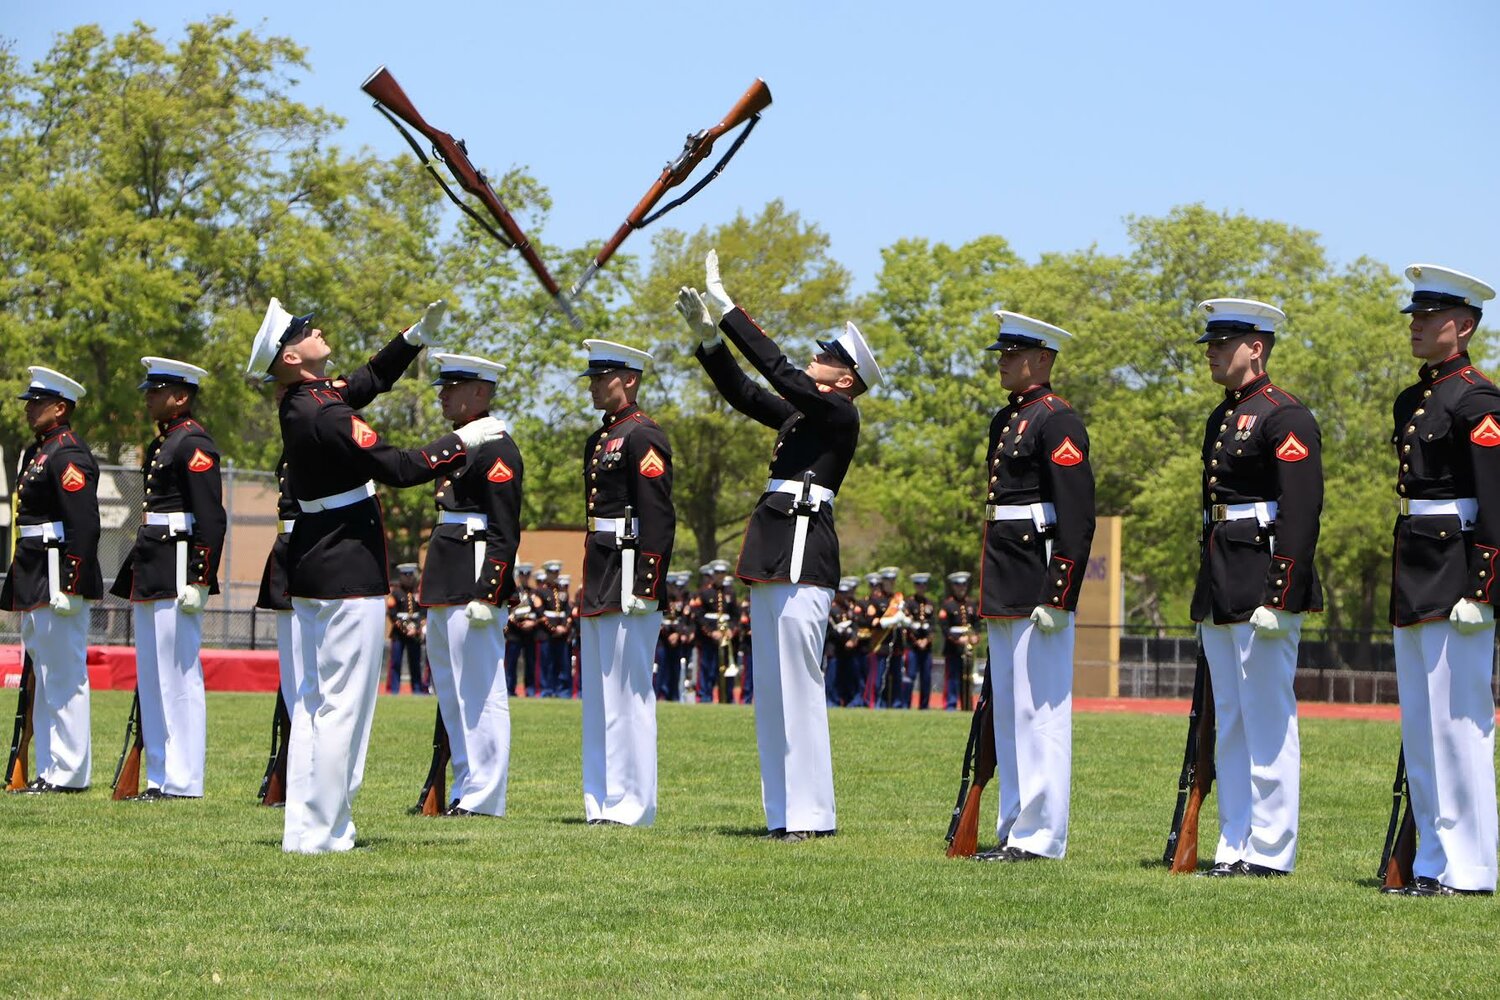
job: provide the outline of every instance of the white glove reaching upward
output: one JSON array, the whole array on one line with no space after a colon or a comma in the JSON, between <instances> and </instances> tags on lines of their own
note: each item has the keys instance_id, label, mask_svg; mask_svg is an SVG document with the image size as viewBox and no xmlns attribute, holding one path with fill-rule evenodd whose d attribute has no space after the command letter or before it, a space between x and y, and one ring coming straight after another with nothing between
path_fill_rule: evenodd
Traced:
<instances>
[{"instance_id":1,"label":"white glove reaching upward","mask_svg":"<svg viewBox=\"0 0 1500 1000\"><path fill-rule=\"evenodd\" d=\"M689 328L698 339L703 348L708 349L717 346L721 341L720 333L712 318L708 307L699 292L695 289L684 286L679 291L676 307L687 323Z\"/></svg>"},{"instance_id":2,"label":"white glove reaching upward","mask_svg":"<svg viewBox=\"0 0 1500 1000\"><path fill-rule=\"evenodd\" d=\"M446 310L446 300L440 299L428 305L419 319L403 332L403 337L410 346L425 347L430 345L443 321Z\"/></svg>"},{"instance_id":3,"label":"white glove reaching upward","mask_svg":"<svg viewBox=\"0 0 1500 1000\"><path fill-rule=\"evenodd\" d=\"M75 615L84 608L84 599L76 594L60 592L50 597L49 605L56 614L63 617L70 617Z\"/></svg>"},{"instance_id":4,"label":"white glove reaching upward","mask_svg":"<svg viewBox=\"0 0 1500 1000\"><path fill-rule=\"evenodd\" d=\"M465 615L468 621L475 627L483 628L492 625L495 620L495 606L482 601L474 600L468 603L465 609Z\"/></svg>"},{"instance_id":5,"label":"white glove reaching upward","mask_svg":"<svg viewBox=\"0 0 1500 1000\"><path fill-rule=\"evenodd\" d=\"M501 438L505 432L505 425L503 421L493 417L486 416L474 420L458 428L454 432L459 438L466 450L472 450L481 445Z\"/></svg>"},{"instance_id":6,"label":"white glove reaching upward","mask_svg":"<svg viewBox=\"0 0 1500 1000\"><path fill-rule=\"evenodd\" d=\"M209 592L209 587L198 584L190 584L183 593L179 595L178 602L182 611L188 614L197 615L203 612Z\"/></svg>"},{"instance_id":7,"label":"white glove reaching upward","mask_svg":"<svg viewBox=\"0 0 1500 1000\"><path fill-rule=\"evenodd\" d=\"M1295 616L1287 612L1265 606L1260 606L1255 609L1249 620L1256 633L1270 637L1285 635L1293 625Z\"/></svg>"},{"instance_id":8,"label":"white glove reaching upward","mask_svg":"<svg viewBox=\"0 0 1500 1000\"><path fill-rule=\"evenodd\" d=\"M710 250L705 259L706 281L705 298L712 311L716 312L715 322L722 320L723 316L734 309L734 303L728 296L719 273L719 264L716 250Z\"/></svg>"},{"instance_id":9,"label":"white glove reaching upward","mask_svg":"<svg viewBox=\"0 0 1500 1000\"><path fill-rule=\"evenodd\" d=\"M1030 620L1044 633L1053 633L1062 629L1068 622L1069 611L1044 605L1037 605L1030 616Z\"/></svg>"},{"instance_id":10,"label":"white glove reaching upward","mask_svg":"<svg viewBox=\"0 0 1500 1000\"><path fill-rule=\"evenodd\" d=\"M639 615L651 613L656 610L658 604L654 601L648 601L631 594L625 600L622 606L622 612L627 615Z\"/></svg>"},{"instance_id":11,"label":"white glove reaching upward","mask_svg":"<svg viewBox=\"0 0 1500 1000\"><path fill-rule=\"evenodd\" d=\"M1479 603L1465 597L1458 601L1451 610L1449 618L1460 633L1469 634L1481 631L1494 623L1494 605Z\"/></svg>"}]
</instances>

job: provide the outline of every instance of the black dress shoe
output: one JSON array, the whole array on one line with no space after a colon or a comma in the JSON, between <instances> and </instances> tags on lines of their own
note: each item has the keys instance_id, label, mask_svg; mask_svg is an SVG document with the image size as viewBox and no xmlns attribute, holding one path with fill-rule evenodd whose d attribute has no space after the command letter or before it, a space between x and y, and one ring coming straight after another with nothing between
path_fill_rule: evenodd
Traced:
<instances>
[{"instance_id":1,"label":"black dress shoe","mask_svg":"<svg viewBox=\"0 0 1500 1000\"><path fill-rule=\"evenodd\" d=\"M784 837L787 831L784 827L782 828L769 829L765 834L762 834L760 839L778 841Z\"/></svg>"},{"instance_id":2,"label":"black dress shoe","mask_svg":"<svg viewBox=\"0 0 1500 1000\"><path fill-rule=\"evenodd\" d=\"M1218 878L1238 877L1250 874L1247 863L1242 861L1220 862L1213 865L1210 869L1197 873L1197 877Z\"/></svg>"},{"instance_id":3,"label":"black dress shoe","mask_svg":"<svg viewBox=\"0 0 1500 1000\"><path fill-rule=\"evenodd\" d=\"M1423 876L1416 876L1411 884L1401 891L1403 895L1424 897L1429 896L1442 896L1471 895L1488 896L1493 895L1493 890L1469 890L1459 889L1443 884L1435 878Z\"/></svg>"},{"instance_id":4,"label":"black dress shoe","mask_svg":"<svg viewBox=\"0 0 1500 1000\"><path fill-rule=\"evenodd\" d=\"M1020 862L1036 860L1045 860L1047 857L1012 846L1000 846L993 849L975 855L973 860L989 862Z\"/></svg>"},{"instance_id":5,"label":"black dress shoe","mask_svg":"<svg viewBox=\"0 0 1500 1000\"><path fill-rule=\"evenodd\" d=\"M195 798L197 796L187 796L168 793L157 787L149 787L143 792L135 796L126 797L125 801L142 802L151 802Z\"/></svg>"},{"instance_id":6,"label":"black dress shoe","mask_svg":"<svg viewBox=\"0 0 1500 1000\"><path fill-rule=\"evenodd\" d=\"M1243 874L1254 877L1271 878L1289 876L1290 872L1244 861L1241 861Z\"/></svg>"},{"instance_id":7,"label":"black dress shoe","mask_svg":"<svg viewBox=\"0 0 1500 1000\"><path fill-rule=\"evenodd\" d=\"M834 836L836 832L835 830L821 831L798 831L786 830L777 839L784 843L802 843L810 840Z\"/></svg>"},{"instance_id":8,"label":"black dress shoe","mask_svg":"<svg viewBox=\"0 0 1500 1000\"><path fill-rule=\"evenodd\" d=\"M462 808L456 802L439 815L445 817L472 817L486 815L478 812Z\"/></svg>"},{"instance_id":9,"label":"black dress shoe","mask_svg":"<svg viewBox=\"0 0 1500 1000\"><path fill-rule=\"evenodd\" d=\"M603 818L596 818L587 820L588 826L618 826L622 827L628 825L619 821Z\"/></svg>"},{"instance_id":10,"label":"black dress shoe","mask_svg":"<svg viewBox=\"0 0 1500 1000\"><path fill-rule=\"evenodd\" d=\"M44 794L74 794L82 792L87 788L57 785L40 778L38 778L22 788L13 790L13 794L37 795Z\"/></svg>"}]
</instances>

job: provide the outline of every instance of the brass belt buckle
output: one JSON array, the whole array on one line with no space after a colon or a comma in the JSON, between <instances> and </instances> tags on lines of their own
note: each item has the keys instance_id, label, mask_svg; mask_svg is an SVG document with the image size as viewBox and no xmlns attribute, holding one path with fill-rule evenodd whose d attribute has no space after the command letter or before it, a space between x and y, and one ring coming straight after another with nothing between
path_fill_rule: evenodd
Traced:
<instances>
[{"instance_id":1,"label":"brass belt buckle","mask_svg":"<svg viewBox=\"0 0 1500 1000\"><path fill-rule=\"evenodd\" d=\"M1402 516L1410 516L1410 499L1402 496L1399 500L1399 514Z\"/></svg>"},{"instance_id":2,"label":"brass belt buckle","mask_svg":"<svg viewBox=\"0 0 1500 1000\"><path fill-rule=\"evenodd\" d=\"M1211 506L1211 512L1210 517L1213 522L1221 522L1227 520L1227 504L1216 504Z\"/></svg>"}]
</instances>

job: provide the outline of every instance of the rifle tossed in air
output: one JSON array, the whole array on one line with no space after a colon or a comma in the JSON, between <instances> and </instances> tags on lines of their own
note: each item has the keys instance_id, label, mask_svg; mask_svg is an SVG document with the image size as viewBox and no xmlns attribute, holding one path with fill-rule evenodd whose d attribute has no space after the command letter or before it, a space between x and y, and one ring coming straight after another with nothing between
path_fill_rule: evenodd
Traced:
<instances>
[{"instance_id":1,"label":"rifle tossed in air","mask_svg":"<svg viewBox=\"0 0 1500 1000\"><path fill-rule=\"evenodd\" d=\"M451 754L449 738L439 706L436 712L433 743L433 754L427 777L415 805L407 811L411 815L438 816L446 809L445 796L446 774Z\"/></svg>"},{"instance_id":2,"label":"rifle tossed in air","mask_svg":"<svg viewBox=\"0 0 1500 1000\"><path fill-rule=\"evenodd\" d=\"M139 690L137 686L127 724L124 745L115 772L112 788L112 800L119 801L139 795L141 755L145 744L141 724L141 711Z\"/></svg>"},{"instance_id":3,"label":"rifle tossed in air","mask_svg":"<svg viewBox=\"0 0 1500 1000\"><path fill-rule=\"evenodd\" d=\"M1178 795L1163 858L1172 873L1194 872L1197 867L1199 813L1212 785L1214 773L1215 714L1213 704L1211 678L1206 656L1200 640L1198 649L1193 698L1183 763L1180 774Z\"/></svg>"},{"instance_id":4,"label":"rifle tossed in air","mask_svg":"<svg viewBox=\"0 0 1500 1000\"><path fill-rule=\"evenodd\" d=\"M680 154L665 166L661 174L592 261L569 293L575 301L584 287L607 262L632 231L643 228L692 198L720 174L739 149L760 119L760 115L772 102L769 86L758 78L718 124L688 136ZM651 211L670 189L683 183L698 165L710 155L716 139L742 124L747 125L725 154L706 175L684 194L656 211Z\"/></svg>"},{"instance_id":5,"label":"rifle tossed in air","mask_svg":"<svg viewBox=\"0 0 1500 1000\"><path fill-rule=\"evenodd\" d=\"M464 142L428 123L415 107L390 72L382 65L361 85L361 89L375 100L375 108L392 123L448 197L484 230L506 247L517 251L572 325L580 330L582 325L573 313L569 302L524 233L484 176L471 162ZM422 147L403 125L403 121L431 143L432 154L446 166L460 188L478 200L495 222L494 226L456 194L438 172Z\"/></svg>"},{"instance_id":6,"label":"rifle tossed in air","mask_svg":"<svg viewBox=\"0 0 1500 1000\"><path fill-rule=\"evenodd\" d=\"M992 779L997 766L991 680L988 669L986 670L979 700L974 708L969 738L965 753L960 789L952 814L946 837L949 846L945 856L951 858L972 857L977 853L979 813L983 789Z\"/></svg>"},{"instance_id":7,"label":"rifle tossed in air","mask_svg":"<svg viewBox=\"0 0 1500 1000\"><path fill-rule=\"evenodd\" d=\"M5 774L7 791L16 791L26 788L28 784L28 759L33 730L33 716L35 697L35 685L34 668L30 654L25 653L23 660L11 747Z\"/></svg>"}]
</instances>

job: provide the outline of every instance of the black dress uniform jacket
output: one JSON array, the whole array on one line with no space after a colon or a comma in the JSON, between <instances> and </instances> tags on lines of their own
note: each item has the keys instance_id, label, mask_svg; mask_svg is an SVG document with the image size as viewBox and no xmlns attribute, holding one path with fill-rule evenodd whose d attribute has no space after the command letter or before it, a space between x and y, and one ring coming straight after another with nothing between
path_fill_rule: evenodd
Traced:
<instances>
[{"instance_id":1,"label":"black dress uniform jacket","mask_svg":"<svg viewBox=\"0 0 1500 1000\"><path fill-rule=\"evenodd\" d=\"M346 378L335 380L334 385L342 390L346 402L356 410L364 408L379 395L390 390L420 352L421 348L409 345L403 336L398 335L364 365ZM278 610L292 610L292 605L287 593L287 555L291 533L278 533L264 568L256 607ZM278 486L278 521L295 521L301 512L289 483L288 463L284 451L277 463Z\"/></svg>"},{"instance_id":2,"label":"black dress uniform jacket","mask_svg":"<svg viewBox=\"0 0 1500 1000\"><path fill-rule=\"evenodd\" d=\"M399 449L381 440L377 432L360 417L345 395L348 385L331 379L312 379L289 386L279 410L283 444L293 493L298 501L309 501L344 493L371 481L401 488L428 482L462 464L467 454L457 434L447 434L421 448ZM299 511L288 548L288 594L293 597L327 599L384 596L389 592L388 561L382 513L377 499L368 498L347 506L314 512Z\"/></svg>"},{"instance_id":3,"label":"black dress uniform jacket","mask_svg":"<svg viewBox=\"0 0 1500 1000\"><path fill-rule=\"evenodd\" d=\"M219 452L206 430L193 417L186 415L158 424L159 434L147 449L144 460L145 512L184 512L192 515L194 524L188 533L187 584L208 586L210 594L219 594L217 573L228 525L224 506ZM135 542L111 588L112 594L135 602L178 598L176 549L179 538L169 526L141 524Z\"/></svg>"},{"instance_id":4,"label":"black dress uniform jacket","mask_svg":"<svg viewBox=\"0 0 1500 1000\"><path fill-rule=\"evenodd\" d=\"M1472 530L1463 531L1459 517L1452 515L1399 516L1395 524L1391 610L1391 622L1399 627L1447 617L1460 597L1492 605L1499 590L1493 586L1500 554L1500 389L1471 365L1467 354L1461 353L1434 367L1423 365L1418 383L1401 392L1395 403L1393 440L1399 464L1397 489L1400 498L1432 500L1477 498L1479 511Z\"/></svg>"},{"instance_id":5,"label":"black dress uniform jacket","mask_svg":"<svg viewBox=\"0 0 1500 1000\"><path fill-rule=\"evenodd\" d=\"M989 428L987 504L1006 505L1054 504L1056 522L1049 532L1053 550L1048 561L1045 535L1029 520L986 521L977 603L983 617L1008 618L1029 616L1038 604L1075 612L1095 529L1094 487L1087 432L1077 412L1046 383L1009 396L1009 405L997 413Z\"/></svg>"},{"instance_id":6,"label":"black dress uniform jacket","mask_svg":"<svg viewBox=\"0 0 1500 1000\"><path fill-rule=\"evenodd\" d=\"M977 604L967 598L961 599L950 594L941 604L938 613L938 620L942 628L945 652L959 652L963 649L958 642L959 634L953 630L969 631L971 635L978 620Z\"/></svg>"},{"instance_id":7,"label":"black dress uniform jacket","mask_svg":"<svg viewBox=\"0 0 1500 1000\"><path fill-rule=\"evenodd\" d=\"M622 518L628 505L638 521L639 534L632 594L641 600L657 602L657 610L664 610L667 590L662 579L670 564L676 523L671 494L673 474L671 452L665 432L633 403L603 419L603 425L588 438L584 450L584 490L588 517ZM586 534L580 607L583 616L620 612L621 556L615 533L590 531Z\"/></svg>"},{"instance_id":8,"label":"black dress uniform jacket","mask_svg":"<svg viewBox=\"0 0 1500 1000\"><path fill-rule=\"evenodd\" d=\"M699 590L693 599L692 606L698 641L712 645L717 643L708 633L715 631L732 632L739 618L737 602L732 592L721 586L710 585ZM720 614L728 616L721 625Z\"/></svg>"},{"instance_id":9,"label":"black dress uniform jacket","mask_svg":"<svg viewBox=\"0 0 1500 1000\"><path fill-rule=\"evenodd\" d=\"M471 535L463 524L438 524L432 532L418 592L421 603L427 606L463 604L476 600L495 605L505 604L516 589L513 566L519 544L523 470L521 453L508 433L497 440L485 443L468 456L466 463L438 480L435 497L438 510L486 515L486 528ZM475 547L481 543L484 548L482 569L475 577Z\"/></svg>"},{"instance_id":10,"label":"black dress uniform jacket","mask_svg":"<svg viewBox=\"0 0 1500 1000\"><path fill-rule=\"evenodd\" d=\"M24 452L16 492L18 526L62 522L64 538L59 545L59 583L61 591L88 599L100 599L104 591L97 551L101 531L97 495L99 480L97 463L87 444L69 427L63 424L38 437ZM0 591L0 609L27 612L50 603L47 545L41 538L17 538L9 572Z\"/></svg>"},{"instance_id":11,"label":"black dress uniform jacket","mask_svg":"<svg viewBox=\"0 0 1500 1000\"><path fill-rule=\"evenodd\" d=\"M1320 429L1308 408L1262 375L1236 390L1229 390L1208 419L1203 442L1201 493L1202 509L1211 515L1214 505L1276 501L1279 510L1269 533L1255 518L1206 522L1203 529L1200 568L1191 607L1192 620L1225 624L1246 621L1260 605L1292 613L1322 610L1322 591L1314 563L1323 497Z\"/></svg>"},{"instance_id":12,"label":"black dress uniform jacket","mask_svg":"<svg viewBox=\"0 0 1500 1000\"><path fill-rule=\"evenodd\" d=\"M808 470L814 473L813 484L837 493L851 464L859 437L860 419L856 403L843 393L825 390L784 355L772 339L738 306L724 316L719 327L775 391L766 390L750 380L722 342L711 349L698 348L696 356L723 397L734 408L778 432L769 469L770 478L800 483ZM737 577L747 582L787 582L790 576L795 518L792 511L796 496L775 492L762 494L748 522L737 565ZM834 588L841 576L839 543L831 504L824 503L810 516L799 583Z\"/></svg>"},{"instance_id":13,"label":"black dress uniform jacket","mask_svg":"<svg viewBox=\"0 0 1500 1000\"><path fill-rule=\"evenodd\" d=\"M903 627L913 644L920 639L928 641L927 649L931 649L932 631L936 616L937 607L930 594L913 595L905 600L903 610L911 622Z\"/></svg>"}]
</instances>

